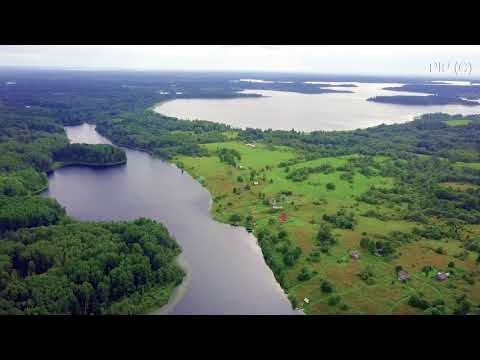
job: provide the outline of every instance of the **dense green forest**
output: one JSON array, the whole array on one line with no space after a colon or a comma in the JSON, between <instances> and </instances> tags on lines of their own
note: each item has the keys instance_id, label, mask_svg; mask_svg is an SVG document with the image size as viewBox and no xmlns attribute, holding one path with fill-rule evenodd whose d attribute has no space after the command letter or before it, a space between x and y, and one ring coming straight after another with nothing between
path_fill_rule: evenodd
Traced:
<instances>
[{"instance_id":1,"label":"dense green forest","mask_svg":"<svg viewBox=\"0 0 480 360\"><path fill-rule=\"evenodd\" d=\"M83 223L71 220L57 201L36 195L40 190L45 189L48 183L46 172L65 164L111 165L126 162L125 151L111 145L69 144L61 122L49 109L38 109L14 108L0 105L0 314L133 314L144 313L167 302L172 290L183 278L183 271L174 263L174 259L180 252L180 248L162 225L145 219L122 223Z\"/></svg>"},{"instance_id":2,"label":"dense green forest","mask_svg":"<svg viewBox=\"0 0 480 360\"><path fill-rule=\"evenodd\" d=\"M103 119L96 122L96 130L116 143L128 147L134 147L139 149L148 151L159 157L166 159L170 159L177 154L196 156L206 155L205 150L200 147L199 144L219 142L227 140L226 131L230 130L230 126L206 121L185 121L162 116L152 111L148 110L143 112L131 113L126 113L111 119Z\"/></svg>"},{"instance_id":3,"label":"dense green forest","mask_svg":"<svg viewBox=\"0 0 480 360\"><path fill-rule=\"evenodd\" d=\"M79 163L96 164L100 165L105 164L121 164L127 162L125 152L119 148L104 144L70 144L53 152L53 159L56 161L68 163L68 162Z\"/></svg>"},{"instance_id":4,"label":"dense green forest","mask_svg":"<svg viewBox=\"0 0 480 360\"><path fill-rule=\"evenodd\" d=\"M162 225L148 219L139 219L132 222L110 223L84 223L68 220L59 225L45 226L9 232L0 240L0 314L22 314L33 315L56 314L138 314L164 304L168 299L171 289L182 281L183 271L172 261L180 252L180 248Z\"/></svg>"}]
</instances>

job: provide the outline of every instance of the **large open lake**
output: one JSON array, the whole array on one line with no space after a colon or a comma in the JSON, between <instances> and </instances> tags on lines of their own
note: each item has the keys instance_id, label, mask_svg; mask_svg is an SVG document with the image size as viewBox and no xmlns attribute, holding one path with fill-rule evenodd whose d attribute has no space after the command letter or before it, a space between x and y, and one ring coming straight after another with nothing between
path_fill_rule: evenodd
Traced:
<instances>
[{"instance_id":1,"label":"large open lake","mask_svg":"<svg viewBox=\"0 0 480 360\"><path fill-rule=\"evenodd\" d=\"M211 197L207 190L191 177L174 166L152 157L146 153L125 149L127 156L127 165L102 169L83 167L68 167L57 170L49 177L49 189L43 195L55 198L65 207L70 216L83 220L127 220L142 217L152 218L164 223L183 248L182 262L187 266L189 275L168 306L157 313L182 314L295 314L285 294L266 265L255 237L248 233L245 229L215 222L210 218L209 211ZM66 128L70 142L93 143L111 143L95 131L94 125L85 124Z\"/></svg>"},{"instance_id":2,"label":"large open lake","mask_svg":"<svg viewBox=\"0 0 480 360\"><path fill-rule=\"evenodd\" d=\"M357 87L332 87L332 89L353 91L353 93L304 94L289 92L249 90L243 92L261 94L265 96L260 98L208 99L177 99L159 104L155 109L159 113L184 119L198 119L224 123L237 127L243 128L248 127L266 129L270 128L288 130L294 128L302 131L325 130L349 130L369 127L381 124L401 123L412 120L415 116L429 112L443 112L451 114L475 114L480 113L480 106L449 105L415 106L378 103L366 101L370 97L384 95L426 95L428 94L391 91L381 89L390 86L398 86L402 84L354 83Z\"/></svg>"}]
</instances>

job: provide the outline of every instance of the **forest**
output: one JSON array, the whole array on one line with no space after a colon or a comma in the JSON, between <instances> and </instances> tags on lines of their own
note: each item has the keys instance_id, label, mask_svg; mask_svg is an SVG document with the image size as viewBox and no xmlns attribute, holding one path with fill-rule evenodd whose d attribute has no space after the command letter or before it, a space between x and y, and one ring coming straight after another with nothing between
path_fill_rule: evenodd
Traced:
<instances>
[{"instance_id":1,"label":"forest","mask_svg":"<svg viewBox=\"0 0 480 360\"><path fill-rule=\"evenodd\" d=\"M72 314L82 315L95 314L140 314L160 306L167 302L171 289L182 281L183 271L172 261L180 252L180 248L162 225L148 219L139 219L132 222L102 223L82 223L67 219L62 224L27 228L5 234L0 241L0 314L23 314L27 315Z\"/></svg>"},{"instance_id":2,"label":"forest","mask_svg":"<svg viewBox=\"0 0 480 360\"><path fill-rule=\"evenodd\" d=\"M124 151L117 147L105 144L68 144L68 145L53 152L53 157L54 161L70 163L80 163L104 165L119 164L126 163L127 159Z\"/></svg>"},{"instance_id":3,"label":"forest","mask_svg":"<svg viewBox=\"0 0 480 360\"><path fill-rule=\"evenodd\" d=\"M174 261L181 249L164 226L147 219L117 223L83 223L70 219L57 200L35 195L48 186L47 172L66 164L111 165L127 162L125 152L117 147L110 145L69 144L61 121L48 110L19 108L0 105L0 314L20 314L35 315L58 314L142 314L166 304L174 287L182 281L184 273Z\"/></svg>"}]
</instances>

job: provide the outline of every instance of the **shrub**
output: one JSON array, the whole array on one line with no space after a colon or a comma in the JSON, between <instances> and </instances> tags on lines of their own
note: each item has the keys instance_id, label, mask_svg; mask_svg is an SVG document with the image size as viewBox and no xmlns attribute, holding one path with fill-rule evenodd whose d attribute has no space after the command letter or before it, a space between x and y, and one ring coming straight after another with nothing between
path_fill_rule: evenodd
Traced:
<instances>
[{"instance_id":1,"label":"shrub","mask_svg":"<svg viewBox=\"0 0 480 360\"><path fill-rule=\"evenodd\" d=\"M430 304L425 300L416 295L412 295L409 299L408 304L413 307L423 309L421 310L425 310L430 307Z\"/></svg>"},{"instance_id":2,"label":"shrub","mask_svg":"<svg viewBox=\"0 0 480 360\"><path fill-rule=\"evenodd\" d=\"M324 293L332 293L333 291L333 285L329 282L325 280L321 282L321 291Z\"/></svg>"},{"instance_id":3,"label":"shrub","mask_svg":"<svg viewBox=\"0 0 480 360\"><path fill-rule=\"evenodd\" d=\"M312 278L314 274L313 275L313 271L309 268L305 267L303 267L300 273L297 278L300 281L306 281Z\"/></svg>"},{"instance_id":4,"label":"shrub","mask_svg":"<svg viewBox=\"0 0 480 360\"><path fill-rule=\"evenodd\" d=\"M230 222L237 223L241 221L242 220L242 216L238 214L232 214L229 219Z\"/></svg>"},{"instance_id":5,"label":"shrub","mask_svg":"<svg viewBox=\"0 0 480 360\"><path fill-rule=\"evenodd\" d=\"M329 306L335 306L340 303L341 299L341 297L339 296L333 296L329 298L328 303Z\"/></svg>"}]
</instances>

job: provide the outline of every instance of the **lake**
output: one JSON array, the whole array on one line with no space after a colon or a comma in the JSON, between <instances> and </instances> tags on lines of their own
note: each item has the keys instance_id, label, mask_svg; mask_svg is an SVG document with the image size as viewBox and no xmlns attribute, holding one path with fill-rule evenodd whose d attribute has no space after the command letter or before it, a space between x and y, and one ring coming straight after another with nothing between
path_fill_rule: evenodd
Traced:
<instances>
[{"instance_id":1,"label":"lake","mask_svg":"<svg viewBox=\"0 0 480 360\"><path fill-rule=\"evenodd\" d=\"M255 237L244 229L216 222L211 219L209 212L211 197L208 191L190 176L171 164L158 160L143 152L126 149L127 165L118 167L98 169L83 167L69 167L56 170L49 178L49 189L43 195L55 198L65 207L69 215L79 220L127 220L143 217L152 218L164 224L182 247L183 251L180 261L187 267L189 275L184 283L176 292L168 306L153 313L184 314L299 314L292 310L290 303L265 262ZM94 144L110 142L96 132L94 125L85 124L66 128L69 141Z\"/></svg>"},{"instance_id":2,"label":"lake","mask_svg":"<svg viewBox=\"0 0 480 360\"><path fill-rule=\"evenodd\" d=\"M245 90L244 93L256 93L266 96L258 98L208 99L176 99L159 104L155 107L155 111L170 116L186 119L198 119L224 123L241 128L248 127L266 129L270 128L288 130L294 128L301 131L326 130L351 130L359 128L365 128L382 124L400 123L412 120L415 116L429 112L443 112L451 114L475 114L480 113L480 106L448 105L417 106L407 105L385 104L365 101L372 96L413 95L424 96L428 94L383 90L384 87L403 85L388 83L369 83L347 82L357 87L329 87L332 89L353 91L353 93L304 94L288 92L257 90Z\"/></svg>"}]
</instances>

